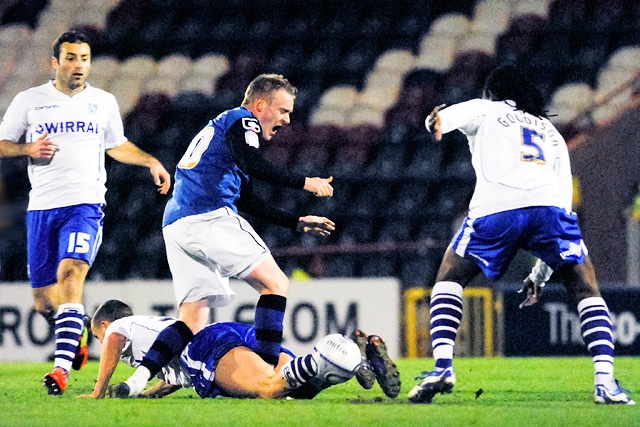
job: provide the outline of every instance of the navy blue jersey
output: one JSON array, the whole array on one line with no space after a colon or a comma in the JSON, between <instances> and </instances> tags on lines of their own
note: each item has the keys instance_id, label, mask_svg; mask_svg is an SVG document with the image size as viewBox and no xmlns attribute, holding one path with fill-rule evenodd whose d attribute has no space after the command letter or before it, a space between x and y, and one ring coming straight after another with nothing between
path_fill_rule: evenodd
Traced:
<instances>
[{"instance_id":1,"label":"navy blue jersey","mask_svg":"<svg viewBox=\"0 0 640 427\"><path fill-rule=\"evenodd\" d=\"M249 206L245 209L249 213L280 224L296 227L298 215L283 212L265 204L258 206L263 201L256 201L250 189L250 176L278 185L300 189L304 188L305 176L290 175L287 171L270 164L262 156L259 149L261 129L258 119L245 107L239 107L224 112L211 121L194 137L176 169L173 196L166 205L163 221L163 227L183 217L210 212L223 207L228 207L238 212L238 203L241 196Z\"/></svg>"}]
</instances>

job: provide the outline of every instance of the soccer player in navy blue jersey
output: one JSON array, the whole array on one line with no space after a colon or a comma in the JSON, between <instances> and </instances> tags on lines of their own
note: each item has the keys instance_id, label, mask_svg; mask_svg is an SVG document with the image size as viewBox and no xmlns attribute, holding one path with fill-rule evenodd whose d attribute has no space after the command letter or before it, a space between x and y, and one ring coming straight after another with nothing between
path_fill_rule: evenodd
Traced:
<instances>
[{"instance_id":1,"label":"soccer player in navy blue jersey","mask_svg":"<svg viewBox=\"0 0 640 427\"><path fill-rule=\"evenodd\" d=\"M435 366L433 371L425 372L420 383L409 392L409 400L416 403L429 403L437 393L450 393L456 381L452 360L457 330L462 317L463 289L481 271L490 279L497 280L503 275L518 249L526 250L540 259L525 283L527 298L522 306L535 304L541 286L554 270L563 283L571 299L576 303L581 321L583 338L592 357L594 368L594 402L605 404L634 404L614 378L614 349L611 320L608 308L600 293L593 266L589 259L576 214L571 212L572 183L568 149L563 138L546 116L542 95L516 67L506 65L495 69L486 79L483 99L475 99L443 109L437 106L426 120L427 128L439 142L444 134L458 129L467 136L477 180L468 215L446 251L437 275L430 302L431 334Z\"/></svg>"},{"instance_id":2,"label":"soccer player in navy blue jersey","mask_svg":"<svg viewBox=\"0 0 640 427\"><path fill-rule=\"evenodd\" d=\"M106 187L105 152L117 161L148 167L160 193L167 194L170 187L170 175L158 160L138 148L125 137L117 102L114 95L85 83L91 67L91 48L88 36L72 30L61 35L53 44L52 66L56 77L48 83L20 92L10 104L0 126L0 157L29 156L28 172L31 188L26 218L28 271L34 297L35 308L55 327L56 344L54 370L45 376L44 382L49 394L62 395L66 387L70 369L80 369L88 357L86 337L83 333L84 308L82 300L85 279L101 244ZM26 144L17 143L24 134Z\"/></svg>"},{"instance_id":3,"label":"soccer player in navy blue jersey","mask_svg":"<svg viewBox=\"0 0 640 427\"><path fill-rule=\"evenodd\" d=\"M229 287L229 277L236 277L244 280L260 294L255 313L256 341L255 351L270 365L278 364L289 280L276 263L265 243L238 211L244 212L273 223L318 236L327 236L334 230L335 224L325 217L294 215L258 199L252 191L252 182L255 178L277 186L305 190L319 197L332 197L331 178L307 177L292 173L265 160L260 152L260 143L271 140L281 127L289 124L297 89L279 74L258 75L248 86L242 106L224 112L212 120L194 137L176 168L174 193L166 207L163 222L163 232L179 313L179 321L162 332L134 374L120 386L131 396L139 395L149 380L176 354L180 353L196 333L208 323L210 307L227 305L235 295Z\"/></svg>"}]
</instances>

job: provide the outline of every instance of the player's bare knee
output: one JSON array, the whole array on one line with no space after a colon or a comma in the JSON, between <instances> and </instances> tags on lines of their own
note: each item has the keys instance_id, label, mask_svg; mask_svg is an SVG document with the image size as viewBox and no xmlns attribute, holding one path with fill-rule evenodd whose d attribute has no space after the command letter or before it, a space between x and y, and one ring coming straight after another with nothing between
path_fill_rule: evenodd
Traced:
<instances>
[{"instance_id":1,"label":"player's bare knee","mask_svg":"<svg viewBox=\"0 0 640 427\"><path fill-rule=\"evenodd\" d=\"M281 385L276 381L271 380L263 383L258 391L258 399L278 399L284 396L284 391Z\"/></svg>"}]
</instances>

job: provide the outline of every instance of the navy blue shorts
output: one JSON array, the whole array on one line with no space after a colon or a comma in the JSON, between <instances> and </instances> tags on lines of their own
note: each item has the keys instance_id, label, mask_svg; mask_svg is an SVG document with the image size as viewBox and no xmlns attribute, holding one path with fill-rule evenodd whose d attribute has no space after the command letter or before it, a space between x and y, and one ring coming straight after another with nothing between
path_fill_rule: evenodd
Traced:
<instances>
[{"instance_id":1,"label":"navy blue shorts","mask_svg":"<svg viewBox=\"0 0 640 427\"><path fill-rule=\"evenodd\" d=\"M101 243L104 213L102 204L83 204L47 210L28 211L26 217L28 274L33 288L41 288L57 282L57 271L60 261L65 258L71 258L85 261L91 266L94 261Z\"/></svg>"},{"instance_id":2,"label":"navy blue shorts","mask_svg":"<svg viewBox=\"0 0 640 427\"><path fill-rule=\"evenodd\" d=\"M452 246L456 254L468 259L474 260L488 278L498 280L504 273L520 248L539 258L555 270L567 264L583 264L588 252L582 238L577 216L557 207L541 206L511 210L473 219L467 217L452 241Z\"/></svg>"},{"instance_id":3,"label":"navy blue shorts","mask_svg":"<svg viewBox=\"0 0 640 427\"><path fill-rule=\"evenodd\" d=\"M255 328L250 325L233 322L221 322L209 325L195 335L182 356L183 363L187 366L193 386L200 397L207 398L214 398L219 395L225 395L223 391L218 389L214 380L216 368L221 358L234 348L242 346L254 350L256 346ZM281 351L295 357L293 353L282 347Z\"/></svg>"}]
</instances>

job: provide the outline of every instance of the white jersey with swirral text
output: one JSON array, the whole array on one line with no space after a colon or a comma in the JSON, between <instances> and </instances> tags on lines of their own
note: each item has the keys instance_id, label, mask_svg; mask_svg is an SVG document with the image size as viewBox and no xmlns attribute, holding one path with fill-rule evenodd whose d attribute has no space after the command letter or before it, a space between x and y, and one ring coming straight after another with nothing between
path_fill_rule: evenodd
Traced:
<instances>
[{"instance_id":1,"label":"white jersey with swirral text","mask_svg":"<svg viewBox=\"0 0 640 427\"><path fill-rule=\"evenodd\" d=\"M545 118L535 116L516 109L512 101L493 101L482 99L475 99L448 107L439 112L442 132L446 133L457 129L467 136L476 175L476 184L469 208L469 218L475 218L509 210L533 206L556 206L571 212L572 182L568 150L564 139L550 121Z\"/></svg>"},{"instance_id":2,"label":"white jersey with swirral text","mask_svg":"<svg viewBox=\"0 0 640 427\"><path fill-rule=\"evenodd\" d=\"M135 315L117 319L110 324L105 332L104 341L113 333L117 333L124 336L126 340L120 359L121 361L134 368L139 366L143 358L149 350L161 331L177 321L175 318L155 316ZM179 356L176 356L165 366L161 370L156 377L170 384L179 385L183 387L191 387L191 381L186 368L181 362Z\"/></svg>"},{"instance_id":3,"label":"white jersey with swirral text","mask_svg":"<svg viewBox=\"0 0 640 427\"><path fill-rule=\"evenodd\" d=\"M49 83L29 89L18 94L8 108L0 126L0 140L9 140L17 143L23 134L27 143L33 142L45 133L48 133L47 139L58 145L59 150L50 162L46 162L30 159L28 169L31 186L28 210L43 210L88 203L95 204L105 204L106 176L104 165L104 151L122 145L128 139L124 136L123 125L116 98L108 92L86 85L85 89L71 97L57 90L51 80Z\"/></svg>"}]
</instances>

